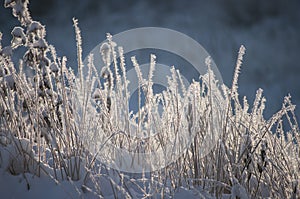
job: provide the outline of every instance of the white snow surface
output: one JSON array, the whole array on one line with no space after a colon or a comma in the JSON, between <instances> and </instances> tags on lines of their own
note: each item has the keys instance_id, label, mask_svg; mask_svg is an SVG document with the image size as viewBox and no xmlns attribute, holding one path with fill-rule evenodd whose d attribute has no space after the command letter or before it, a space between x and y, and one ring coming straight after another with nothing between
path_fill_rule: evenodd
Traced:
<instances>
[{"instance_id":1,"label":"white snow surface","mask_svg":"<svg viewBox=\"0 0 300 199\"><path fill-rule=\"evenodd\" d=\"M68 182L61 182L57 184L50 178L47 176L37 177L31 174L25 174L28 181L29 186L30 186L29 190L28 190L26 181L22 174L14 176L0 169L0 176L1 174L0 183L0 197L9 199L10 198L43 198L47 199L58 198L79 198L79 195L76 189L76 186ZM78 184L80 182L74 182L74 184Z\"/></svg>"}]
</instances>

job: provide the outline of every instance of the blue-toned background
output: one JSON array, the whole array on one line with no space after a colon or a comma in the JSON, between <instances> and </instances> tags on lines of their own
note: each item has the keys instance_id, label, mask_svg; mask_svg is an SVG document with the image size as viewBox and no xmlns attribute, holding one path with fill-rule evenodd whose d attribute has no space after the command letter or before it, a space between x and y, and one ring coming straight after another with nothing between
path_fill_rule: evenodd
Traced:
<instances>
[{"instance_id":1,"label":"blue-toned background","mask_svg":"<svg viewBox=\"0 0 300 199\"><path fill-rule=\"evenodd\" d=\"M247 49L240 77L239 86L240 96L246 95L251 105L257 89L262 88L267 99L266 108L266 116L268 117L280 108L284 97L287 93L291 93L293 102L300 107L300 65L298 60L300 56L300 0L294 0L287 1L273 0L260 1L256 0L199 1L193 0L187 1L173 0L154 0L150 1L126 0L113 1L109 0L99 1L94 0L41 1L30 1L30 8L33 19L38 20L47 27L47 41L55 46L60 56L67 55L69 66L76 66L76 44L72 21L73 16L78 18L80 27L82 31L84 57L98 44L105 39L105 33L115 34L133 28L149 26L163 27L173 29L186 34L199 42L209 53L216 63L223 77L224 83L230 86L238 50L240 45L244 44ZM2 0L0 11L0 31L4 34L2 42L4 46L9 44L11 37L10 33L14 26L19 23L12 17L10 9L4 9ZM299 107L296 113L300 116Z\"/></svg>"}]
</instances>

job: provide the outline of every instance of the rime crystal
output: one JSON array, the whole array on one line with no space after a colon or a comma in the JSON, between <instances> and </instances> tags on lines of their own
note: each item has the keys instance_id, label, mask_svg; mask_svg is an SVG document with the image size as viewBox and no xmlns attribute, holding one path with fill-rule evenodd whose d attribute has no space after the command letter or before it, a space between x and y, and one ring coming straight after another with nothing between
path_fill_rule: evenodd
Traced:
<instances>
[{"instance_id":1,"label":"rime crystal","mask_svg":"<svg viewBox=\"0 0 300 199\"><path fill-rule=\"evenodd\" d=\"M233 79L231 92L233 96L237 97L238 81L239 74L240 72L243 59L244 53L245 55L245 50L246 50L244 46L242 45L239 50L238 56L237 60L234 74Z\"/></svg>"},{"instance_id":2,"label":"rime crystal","mask_svg":"<svg viewBox=\"0 0 300 199\"><path fill-rule=\"evenodd\" d=\"M29 4L28 0L5 0L4 5L6 7L11 7L13 12L12 12L14 16L18 18L18 19L21 23L21 25L26 26L29 22L30 24L31 18L28 9L27 5Z\"/></svg>"},{"instance_id":3,"label":"rime crystal","mask_svg":"<svg viewBox=\"0 0 300 199\"><path fill-rule=\"evenodd\" d=\"M100 48L100 52L102 56L103 61L105 64L105 66L109 66L111 61L111 50L108 43L106 43L106 42L102 44Z\"/></svg>"}]
</instances>

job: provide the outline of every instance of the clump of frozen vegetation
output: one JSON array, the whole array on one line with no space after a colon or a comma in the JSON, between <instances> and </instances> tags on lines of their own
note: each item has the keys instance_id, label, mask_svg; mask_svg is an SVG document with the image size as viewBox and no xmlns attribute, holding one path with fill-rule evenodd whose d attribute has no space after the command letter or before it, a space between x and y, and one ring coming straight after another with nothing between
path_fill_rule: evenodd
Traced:
<instances>
[{"instance_id":1,"label":"clump of frozen vegetation","mask_svg":"<svg viewBox=\"0 0 300 199\"><path fill-rule=\"evenodd\" d=\"M169 79L169 87L162 93L153 95L152 84L152 76L155 69L155 55L150 56L150 72L146 80L140 73L138 62L133 56L131 59L139 80L139 110L136 114L130 113L128 108L129 98L125 61L122 47L117 47L108 33L106 42L101 48L102 59L107 65L100 75L93 64L93 55L89 55L89 64L84 66L82 61L81 38L77 22L74 18L77 45L78 69L79 76L77 78L72 69L68 69L66 57L57 57L55 48L47 43L45 26L31 18L27 8L28 0L5 0L5 7L12 7L13 14L21 22L21 27L13 27L11 44L7 46L0 45L0 159L1 175L22 176L25 188L22 197L35 190L31 185L32 175L40 179L45 177L55 182L52 186L62 186L67 183L74 188L76 197L93 198L103 197L138 198L165 198L185 196L199 198L299 198L300 155L299 150L299 128L290 95L285 97L281 109L270 118L266 120L263 115L266 100L260 88L251 107L246 98L238 96L238 78L245 49L241 47L238 56L232 86L219 85L210 69L210 60L207 58L208 73L200 77L199 81L195 81L187 88L183 85L179 71L171 69L172 75ZM159 170L138 174L127 173L107 167L103 162L109 162L114 153L107 148L103 152L102 147L108 141L116 146L134 152L151 152L164 149L173 144L182 145L175 140L182 140L183 130L194 135L186 150L175 151L180 157ZM203 157L202 144L206 135L217 127L218 131L217 143L207 155ZM13 62L14 51L25 49L24 55L17 64ZM99 141L94 151L88 150L95 140ZM101 163L95 158L100 152L104 158ZM140 104L141 92L145 97L145 105ZM84 76L83 67L87 67L88 75ZM160 103L163 107L162 113L157 110ZM8 190L4 187L0 187L0 193ZM99 132L92 136L89 132ZM120 62L115 58L120 55ZM183 146L188 143L184 141Z\"/></svg>"}]
</instances>

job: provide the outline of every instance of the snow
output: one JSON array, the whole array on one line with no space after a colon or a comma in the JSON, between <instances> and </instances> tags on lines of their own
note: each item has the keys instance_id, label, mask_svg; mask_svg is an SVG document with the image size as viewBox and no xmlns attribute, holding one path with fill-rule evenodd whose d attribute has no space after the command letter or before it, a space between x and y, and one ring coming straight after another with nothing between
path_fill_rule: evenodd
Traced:
<instances>
[{"instance_id":1,"label":"snow","mask_svg":"<svg viewBox=\"0 0 300 199\"><path fill-rule=\"evenodd\" d=\"M50 178L46 177L41 177L39 178L31 174L26 173L25 176L28 181L29 187L28 186L24 176L20 175L13 176L0 168L1 177L0 180L0 188L1 186L0 192L1 198L25 198L23 199L42 198L48 199L57 198L79 198L80 195L76 189L75 185L81 182L76 182L74 186L70 183L64 182L56 184L55 181Z\"/></svg>"},{"instance_id":2,"label":"snow","mask_svg":"<svg viewBox=\"0 0 300 199\"><path fill-rule=\"evenodd\" d=\"M12 51L12 47L10 46L6 46L8 47L4 47L0 52L0 53L6 57L11 57L13 53Z\"/></svg>"},{"instance_id":3,"label":"snow","mask_svg":"<svg viewBox=\"0 0 300 199\"><path fill-rule=\"evenodd\" d=\"M20 27L15 27L12 32L12 34L14 37L18 37L23 38L25 37L25 35L23 31L24 31L24 29Z\"/></svg>"},{"instance_id":4,"label":"snow","mask_svg":"<svg viewBox=\"0 0 300 199\"><path fill-rule=\"evenodd\" d=\"M245 189L245 188L238 184L236 186L235 184L232 188L231 192L232 192L231 196L234 198L248 199L249 198L247 193Z\"/></svg>"},{"instance_id":5,"label":"snow","mask_svg":"<svg viewBox=\"0 0 300 199\"><path fill-rule=\"evenodd\" d=\"M58 73L59 71L58 65L55 63L51 63L50 68L50 70L54 73Z\"/></svg>"},{"instance_id":6,"label":"snow","mask_svg":"<svg viewBox=\"0 0 300 199\"><path fill-rule=\"evenodd\" d=\"M24 29L20 27L15 27L12 32L11 35L12 33L13 38L11 42L13 47L18 47L18 46L26 43L26 37L23 31L24 31Z\"/></svg>"},{"instance_id":7,"label":"snow","mask_svg":"<svg viewBox=\"0 0 300 199\"><path fill-rule=\"evenodd\" d=\"M44 40L46 39L41 38L33 44L33 47L42 49L46 49L47 47L48 46L46 41Z\"/></svg>"},{"instance_id":8,"label":"snow","mask_svg":"<svg viewBox=\"0 0 300 199\"><path fill-rule=\"evenodd\" d=\"M26 30L30 33L32 33L32 32L36 33L38 31L43 29L43 27L40 22L34 21L32 21L28 29Z\"/></svg>"},{"instance_id":9,"label":"snow","mask_svg":"<svg viewBox=\"0 0 300 199\"><path fill-rule=\"evenodd\" d=\"M12 75L6 75L4 78L5 81L8 88L13 89L15 89L15 82Z\"/></svg>"}]
</instances>

